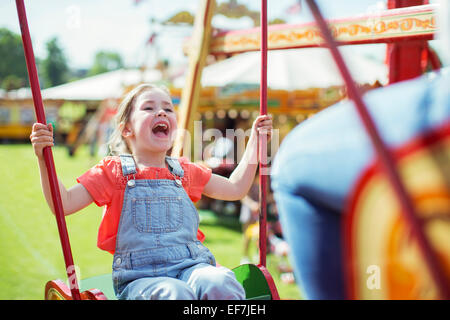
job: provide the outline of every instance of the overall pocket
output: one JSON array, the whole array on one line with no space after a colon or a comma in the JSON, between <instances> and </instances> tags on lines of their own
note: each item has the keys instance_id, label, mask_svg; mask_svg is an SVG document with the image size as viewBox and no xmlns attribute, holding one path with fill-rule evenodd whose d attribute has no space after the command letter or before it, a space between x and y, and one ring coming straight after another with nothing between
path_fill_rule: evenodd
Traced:
<instances>
[{"instance_id":1,"label":"overall pocket","mask_svg":"<svg viewBox=\"0 0 450 320\"><path fill-rule=\"evenodd\" d=\"M177 231L181 226L183 221L182 208L182 202L181 197L173 196L163 196L165 197L147 198L133 198L131 203L133 218L134 227L140 232L153 233L168 233Z\"/></svg>"}]
</instances>

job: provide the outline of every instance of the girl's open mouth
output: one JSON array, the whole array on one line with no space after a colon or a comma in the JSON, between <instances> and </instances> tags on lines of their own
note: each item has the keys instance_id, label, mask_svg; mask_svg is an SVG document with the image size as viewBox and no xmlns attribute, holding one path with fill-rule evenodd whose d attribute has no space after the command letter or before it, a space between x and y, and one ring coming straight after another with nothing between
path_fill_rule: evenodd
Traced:
<instances>
[{"instance_id":1,"label":"girl's open mouth","mask_svg":"<svg viewBox=\"0 0 450 320\"><path fill-rule=\"evenodd\" d=\"M164 138L168 137L169 133L169 127L168 123L161 121L162 122L158 122L152 127L152 131L154 135L160 138Z\"/></svg>"}]
</instances>

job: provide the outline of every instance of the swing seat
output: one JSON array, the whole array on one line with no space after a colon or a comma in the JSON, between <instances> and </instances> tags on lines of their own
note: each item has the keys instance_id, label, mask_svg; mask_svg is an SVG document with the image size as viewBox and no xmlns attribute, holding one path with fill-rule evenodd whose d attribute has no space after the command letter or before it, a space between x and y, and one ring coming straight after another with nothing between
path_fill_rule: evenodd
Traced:
<instances>
[{"instance_id":1,"label":"swing seat","mask_svg":"<svg viewBox=\"0 0 450 320\"><path fill-rule=\"evenodd\" d=\"M238 282L242 285L245 291L246 295L246 300L278 300L280 299L275 285L273 279L270 274L266 268L260 265L257 266L253 264L244 264L232 269L234 273Z\"/></svg>"},{"instance_id":2,"label":"swing seat","mask_svg":"<svg viewBox=\"0 0 450 320\"><path fill-rule=\"evenodd\" d=\"M59 279L55 280L48 281L45 287L45 300L72 300L71 292L69 288L64 281ZM80 295L82 300L108 300L109 296L107 297L103 292L98 289L89 289L81 292ZM101 276L92 278L91 279L103 277ZM107 286L104 287L107 288Z\"/></svg>"},{"instance_id":3,"label":"swing seat","mask_svg":"<svg viewBox=\"0 0 450 320\"><path fill-rule=\"evenodd\" d=\"M275 300L279 299L278 293L272 278L269 273L264 267L251 264L243 264L231 270L235 273L236 278L244 288L247 300ZM111 273L101 275L81 280L80 285L81 296L83 300L117 300L113 287ZM45 290L45 300L72 300L69 287L61 280L52 280L47 283Z\"/></svg>"},{"instance_id":4,"label":"swing seat","mask_svg":"<svg viewBox=\"0 0 450 320\"><path fill-rule=\"evenodd\" d=\"M244 288L247 300L278 300L280 299L275 285L273 279L268 271L263 265L244 264L232 269L235 274L237 280ZM82 300L117 300L114 290L112 280L112 274L110 273L83 279L79 283ZM58 279L47 282L45 289L45 300L72 300L70 289L62 280ZM197 239L203 243L206 235L198 228L197 235Z\"/></svg>"}]
</instances>

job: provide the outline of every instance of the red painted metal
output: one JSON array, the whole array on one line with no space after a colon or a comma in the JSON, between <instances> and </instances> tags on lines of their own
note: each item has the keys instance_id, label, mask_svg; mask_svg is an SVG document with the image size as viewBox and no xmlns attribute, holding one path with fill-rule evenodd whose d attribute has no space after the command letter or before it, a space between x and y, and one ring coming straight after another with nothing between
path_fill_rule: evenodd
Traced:
<instances>
[{"instance_id":1,"label":"red painted metal","mask_svg":"<svg viewBox=\"0 0 450 320\"><path fill-rule=\"evenodd\" d=\"M442 68L442 64L438 56L435 51L428 46L427 47L427 56L428 60L431 64L432 69L436 71Z\"/></svg>"},{"instance_id":2,"label":"red painted metal","mask_svg":"<svg viewBox=\"0 0 450 320\"><path fill-rule=\"evenodd\" d=\"M256 266L260 269L264 276L269 287L271 294L272 301L273 300L280 300L280 297L274 281L270 273L265 266L264 266L260 264Z\"/></svg>"},{"instance_id":3,"label":"red painted metal","mask_svg":"<svg viewBox=\"0 0 450 320\"><path fill-rule=\"evenodd\" d=\"M47 169L52 198L55 210L55 214L66 267L67 276L71 285L70 289L74 300L80 300L80 295L77 282L73 260L64 214L54 162L51 147L46 147L43 151L44 158ZM42 124L46 124L45 114L42 99L34 55L28 25L24 2L23 0L16 0L16 4L20 25L24 50L31 88L37 121Z\"/></svg>"},{"instance_id":4,"label":"red painted metal","mask_svg":"<svg viewBox=\"0 0 450 320\"><path fill-rule=\"evenodd\" d=\"M428 71L429 66L432 70L437 71L442 67L441 63L435 51L427 44L423 50L422 49L421 62L420 61L421 68L423 73Z\"/></svg>"},{"instance_id":5,"label":"red painted metal","mask_svg":"<svg viewBox=\"0 0 450 320\"><path fill-rule=\"evenodd\" d=\"M427 41L408 41L403 43L397 42L392 44L388 44L387 49L389 72L389 84L407 80L420 76L423 72L421 64L422 53L427 47Z\"/></svg>"},{"instance_id":6,"label":"red painted metal","mask_svg":"<svg viewBox=\"0 0 450 320\"><path fill-rule=\"evenodd\" d=\"M310 9L338 67L346 84L349 96L353 101L364 126L370 138L378 156L381 166L389 181L396 195L405 218L410 225L413 233L417 240L430 271L433 279L443 299L450 299L450 291L446 284L446 278L428 241L423 231L422 226L415 213L415 209L408 195L397 171L395 162L388 149L382 140L362 98L341 55L324 19L314 0L306 0Z\"/></svg>"},{"instance_id":7,"label":"red painted metal","mask_svg":"<svg viewBox=\"0 0 450 320\"><path fill-rule=\"evenodd\" d=\"M423 72L421 61L423 51L427 49L428 45L426 40L416 40L418 41L397 42L387 45L387 58L389 69L389 82L390 84L414 78L421 75ZM388 9L394 9L429 4L429 0L388 0Z\"/></svg>"},{"instance_id":8,"label":"red painted metal","mask_svg":"<svg viewBox=\"0 0 450 320\"><path fill-rule=\"evenodd\" d=\"M267 189L267 135L259 133L258 138L259 170L259 177L260 181L259 186L260 211L259 218L259 245L260 265L266 267L267 237L267 205L266 201ZM261 0L261 13L260 17L261 21L261 38L260 42L261 50L261 72L260 95L260 115L267 115L267 31L267 0Z\"/></svg>"},{"instance_id":9,"label":"red painted metal","mask_svg":"<svg viewBox=\"0 0 450 320\"><path fill-rule=\"evenodd\" d=\"M236 48L227 48L221 47L221 42L232 42L241 36L250 38L255 40L260 31L260 27L257 27L249 29L241 30L221 31L212 37L210 46L211 54L215 55L240 53L250 51L258 51L260 47L256 45L245 49L240 50ZM386 35L381 37L373 34L365 38L352 40L343 40L335 39L339 45L365 44L384 43L399 43L413 41L426 41L434 39L434 31L428 30L431 32L405 33L404 35L394 34L390 36ZM381 18L394 17L401 15L410 15L414 16L434 12L436 5L421 5L411 7L399 8L395 10L385 10L380 17L378 13L347 18L326 20L331 24L347 23L356 22L363 20L371 21L375 21ZM298 29L314 26L314 22L307 22L309 23L295 24L290 25L288 24L272 25L268 26L268 37L270 41L272 36L285 30ZM279 47L275 46L269 41L268 45L268 50L282 50L294 48L308 48L325 46L321 41L313 41L301 44L298 43L290 45L284 44ZM288 37L295 37L299 35L295 32L290 35L285 35Z\"/></svg>"},{"instance_id":10,"label":"red painted metal","mask_svg":"<svg viewBox=\"0 0 450 320\"><path fill-rule=\"evenodd\" d=\"M74 300L71 294L71 290L67 286L62 280L57 279L47 282L45 288L45 300ZM81 300L108 300L104 293L97 289L89 289L81 293Z\"/></svg>"}]
</instances>

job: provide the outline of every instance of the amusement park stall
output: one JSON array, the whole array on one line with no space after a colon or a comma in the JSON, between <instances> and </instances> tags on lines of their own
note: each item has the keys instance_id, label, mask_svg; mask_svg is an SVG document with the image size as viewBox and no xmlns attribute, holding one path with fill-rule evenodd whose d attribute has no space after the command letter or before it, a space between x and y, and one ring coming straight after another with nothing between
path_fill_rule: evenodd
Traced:
<instances>
[{"instance_id":1,"label":"amusement park stall","mask_svg":"<svg viewBox=\"0 0 450 320\"><path fill-rule=\"evenodd\" d=\"M90 119L95 119L97 124L101 121L105 121L113 115L116 105L111 103L116 103L127 87L143 82L156 82L161 80L161 71L153 69L146 70L132 69L119 69L46 89L41 92L45 105L45 111L48 121L54 125L57 141L71 146L80 144L82 139L85 143L85 128ZM0 139L11 141L27 141L31 132L31 126L35 121L31 92L27 87L19 90L0 94Z\"/></svg>"}]
</instances>

